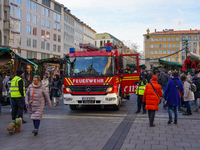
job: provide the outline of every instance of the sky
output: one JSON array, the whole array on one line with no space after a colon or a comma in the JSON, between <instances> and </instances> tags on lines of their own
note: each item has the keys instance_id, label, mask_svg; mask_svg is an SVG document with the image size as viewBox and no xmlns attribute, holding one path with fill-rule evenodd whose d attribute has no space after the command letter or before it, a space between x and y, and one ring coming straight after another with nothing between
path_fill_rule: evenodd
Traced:
<instances>
[{"instance_id":1,"label":"sky","mask_svg":"<svg viewBox=\"0 0 200 150\"><path fill-rule=\"evenodd\" d=\"M69 9L70 9L72 14L88 25L98 33L102 33L107 32L111 34L117 38L122 41L129 47L131 43L135 43L139 46L139 50L143 50L143 34L146 34L146 30L149 28L151 33L152 32L156 31L154 30L161 31L164 29L187 30L192 29L200 29L200 0L137 0L102 0L98 1L92 0L75 0L71 1L63 0L55 0L62 4Z\"/></svg>"}]
</instances>

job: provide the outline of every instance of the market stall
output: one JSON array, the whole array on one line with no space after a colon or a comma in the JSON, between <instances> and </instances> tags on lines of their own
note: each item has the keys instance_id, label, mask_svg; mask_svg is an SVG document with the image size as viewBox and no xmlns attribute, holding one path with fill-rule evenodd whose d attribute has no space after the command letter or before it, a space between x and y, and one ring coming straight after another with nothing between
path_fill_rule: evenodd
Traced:
<instances>
[{"instance_id":1,"label":"market stall","mask_svg":"<svg viewBox=\"0 0 200 150\"><path fill-rule=\"evenodd\" d=\"M167 61L159 59L158 62L159 60L159 67L164 68L166 70L181 70L183 65L178 63Z\"/></svg>"}]
</instances>

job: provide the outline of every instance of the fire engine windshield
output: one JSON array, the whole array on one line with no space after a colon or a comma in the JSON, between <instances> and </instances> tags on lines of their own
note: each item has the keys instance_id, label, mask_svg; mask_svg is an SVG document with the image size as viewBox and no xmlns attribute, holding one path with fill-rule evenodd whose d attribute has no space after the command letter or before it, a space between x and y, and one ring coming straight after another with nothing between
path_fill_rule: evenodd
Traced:
<instances>
[{"instance_id":1,"label":"fire engine windshield","mask_svg":"<svg viewBox=\"0 0 200 150\"><path fill-rule=\"evenodd\" d=\"M65 74L68 76L78 77L79 76L113 76L114 74L114 68L113 57L109 56L89 56L85 57L70 57L68 61L66 66L65 67Z\"/></svg>"}]
</instances>

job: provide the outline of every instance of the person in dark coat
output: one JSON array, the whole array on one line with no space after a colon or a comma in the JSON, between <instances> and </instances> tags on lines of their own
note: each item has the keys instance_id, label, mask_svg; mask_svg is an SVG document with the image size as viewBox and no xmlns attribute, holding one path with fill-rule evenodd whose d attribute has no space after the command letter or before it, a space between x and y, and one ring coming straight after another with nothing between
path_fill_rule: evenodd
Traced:
<instances>
[{"instance_id":1,"label":"person in dark coat","mask_svg":"<svg viewBox=\"0 0 200 150\"><path fill-rule=\"evenodd\" d=\"M159 70L156 75L157 75L158 79L157 83L161 85L161 75Z\"/></svg>"},{"instance_id":2,"label":"person in dark coat","mask_svg":"<svg viewBox=\"0 0 200 150\"><path fill-rule=\"evenodd\" d=\"M196 86L197 87L197 91L195 92L194 93L195 98L194 103L195 101L196 109L195 108L194 112L199 112L199 105L197 99L198 98L200 98L200 92L198 88L198 85L196 84L200 84L200 78L196 76L199 74L192 73L191 76L192 76L191 80Z\"/></svg>"},{"instance_id":3,"label":"person in dark coat","mask_svg":"<svg viewBox=\"0 0 200 150\"><path fill-rule=\"evenodd\" d=\"M169 76L167 71L163 72L163 75L161 77L161 86L163 91L165 91L165 89L169 80L170 80L170 76Z\"/></svg>"},{"instance_id":4,"label":"person in dark coat","mask_svg":"<svg viewBox=\"0 0 200 150\"><path fill-rule=\"evenodd\" d=\"M182 94L184 90L183 87L182 82L180 81L178 77L178 73L173 73L172 78L173 79L170 79L166 87L164 94L164 98L166 101L167 106L168 104L168 109L169 119L168 124L171 124L172 120L172 107L174 107L174 112L175 116L174 120L174 124L177 124L178 114L178 106L181 106L181 99L180 94L176 86L177 85L180 90L180 91Z\"/></svg>"},{"instance_id":5,"label":"person in dark coat","mask_svg":"<svg viewBox=\"0 0 200 150\"><path fill-rule=\"evenodd\" d=\"M55 108L58 104L59 96L57 94L58 90L61 89L62 85L60 79L59 81L59 77L56 73L56 75L54 75L54 78L51 86L52 90L52 95L54 102L54 106Z\"/></svg>"}]
</instances>

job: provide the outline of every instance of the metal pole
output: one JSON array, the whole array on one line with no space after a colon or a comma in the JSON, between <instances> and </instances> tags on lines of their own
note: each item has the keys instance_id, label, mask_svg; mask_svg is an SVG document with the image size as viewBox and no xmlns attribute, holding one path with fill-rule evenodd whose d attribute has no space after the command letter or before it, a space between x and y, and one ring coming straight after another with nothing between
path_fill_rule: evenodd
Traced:
<instances>
[{"instance_id":1,"label":"metal pole","mask_svg":"<svg viewBox=\"0 0 200 150\"><path fill-rule=\"evenodd\" d=\"M150 66L149 61L151 61L147 58L149 58L149 37L151 36L147 35L146 38L147 36L147 52L146 50L147 54L147 57L146 62L147 70L150 70Z\"/></svg>"}]
</instances>

